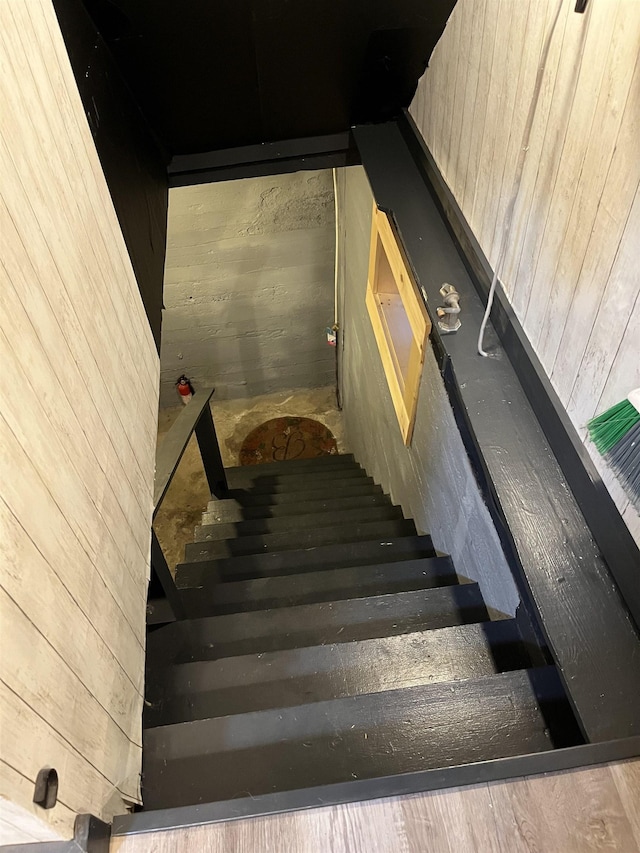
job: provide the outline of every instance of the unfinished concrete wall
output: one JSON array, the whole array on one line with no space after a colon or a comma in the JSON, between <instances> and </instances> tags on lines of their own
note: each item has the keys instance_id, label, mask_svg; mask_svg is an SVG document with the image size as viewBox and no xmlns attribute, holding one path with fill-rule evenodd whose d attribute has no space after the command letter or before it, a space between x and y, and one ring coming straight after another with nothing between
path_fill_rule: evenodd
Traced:
<instances>
[{"instance_id":1,"label":"unfinished concrete wall","mask_svg":"<svg viewBox=\"0 0 640 853\"><path fill-rule=\"evenodd\" d=\"M248 397L285 389L320 387L335 380L335 351L326 344L325 327L333 323L334 277L334 207L331 171L315 171L173 189L170 198L162 341L161 406L176 403L175 380L184 372L197 384L216 384L218 399Z\"/></svg>"},{"instance_id":2,"label":"unfinished concrete wall","mask_svg":"<svg viewBox=\"0 0 640 853\"><path fill-rule=\"evenodd\" d=\"M339 249L340 268L339 287L340 321L343 332L340 354L340 386L342 391L345 440L358 460L415 522L419 533L431 532L436 548L452 555L458 573L478 581L488 605L495 610L512 615L519 602L519 597L492 521L474 478L433 353L429 347L425 359L412 444L405 448L393 406L371 324L365 307L372 205L372 195L363 167L351 167L339 171L338 187Z\"/></svg>"}]
</instances>

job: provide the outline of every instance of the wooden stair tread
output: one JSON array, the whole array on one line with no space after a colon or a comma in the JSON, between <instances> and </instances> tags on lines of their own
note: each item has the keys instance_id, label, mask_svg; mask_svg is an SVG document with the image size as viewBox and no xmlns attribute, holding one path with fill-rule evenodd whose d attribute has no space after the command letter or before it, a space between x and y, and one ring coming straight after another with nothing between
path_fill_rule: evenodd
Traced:
<instances>
[{"instance_id":1,"label":"wooden stair tread","mask_svg":"<svg viewBox=\"0 0 640 853\"><path fill-rule=\"evenodd\" d=\"M553 749L554 742L545 717L545 708L565 702L562 687L553 666L462 681L418 686L297 706L170 725L147 730L143 775L143 794L147 808L187 805L293 789L478 762Z\"/></svg>"},{"instance_id":2,"label":"wooden stair tread","mask_svg":"<svg viewBox=\"0 0 640 853\"><path fill-rule=\"evenodd\" d=\"M469 679L527 667L531 663L521 639L515 619L468 624L387 637L241 656L212 661L186 663L149 672L145 726L153 726L281 707L287 707L338 698L439 682Z\"/></svg>"},{"instance_id":3,"label":"wooden stair tread","mask_svg":"<svg viewBox=\"0 0 640 853\"><path fill-rule=\"evenodd\" d=\"M257 610L191 620L188 624L176 622L151 634L148 643L149 659L179 662L194 660L214 660L225 657L387 636L472 622L487 621L488 615L477 583L464 584L338 601L322 602L272 610Z\"/></svg>"}]
</instances>

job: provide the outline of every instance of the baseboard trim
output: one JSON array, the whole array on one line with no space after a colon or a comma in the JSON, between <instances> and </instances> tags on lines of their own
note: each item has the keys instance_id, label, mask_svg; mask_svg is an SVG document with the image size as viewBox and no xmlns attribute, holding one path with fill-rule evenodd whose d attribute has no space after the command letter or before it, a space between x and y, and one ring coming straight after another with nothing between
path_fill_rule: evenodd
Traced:
<instances>
[{"instance_id":1,"label":"baseboard trim","mask_svg":"<svg viewBox=\"0 0 640 853\"><path fill-rule=\"evenodd\" d=\"M145 811L114 818L113 836L119 836L179 829L202 825L380 798L405 795L496 781L542 773L555 772L630 758L640 755L640 736L597 744L590 744L448 768L409 773L403 775L352 781L312 788L241 798L215 803L152 811Z\"/></svg>"}]
</instances>

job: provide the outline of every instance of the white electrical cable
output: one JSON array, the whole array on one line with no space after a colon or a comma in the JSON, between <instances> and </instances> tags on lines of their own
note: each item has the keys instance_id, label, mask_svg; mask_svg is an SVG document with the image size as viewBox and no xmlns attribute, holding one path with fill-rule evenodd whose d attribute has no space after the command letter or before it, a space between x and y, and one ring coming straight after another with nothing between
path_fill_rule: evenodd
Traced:
<instances>
[{"instance_id":1,"label":"white electrical cable","mask_svg":"<svg viewBox=\"0 0 640 853\"><path fill-rule=\"evenodd\" d=\"M560 0L556 12L555 17L548 31L542 52L530 105L522 137L519 156L517 163L512 193L505 215L501 242L487 301L487 305L480 329L477 346L479 355L486 357L490 354L483 349L483 339L490 314L498 281L498 275L501 270L506 252L516 201L520 190L524 166L529 148L529 142L542 84L543 77L551 43L564 1Z\"/></svg>"},{"instance_id":2,"label":"white electrical cable","mask_svg":"<svg viewBox=\"0 0 640 853\"><path fill-rule=\"evenodd\" d=\"M339 235L338 212L337 174L335 166L332 170L333 179L334 199L335 237L334 272L334 325L338 327L338 293L339 263Z\"/></svg>"}]
</instances>

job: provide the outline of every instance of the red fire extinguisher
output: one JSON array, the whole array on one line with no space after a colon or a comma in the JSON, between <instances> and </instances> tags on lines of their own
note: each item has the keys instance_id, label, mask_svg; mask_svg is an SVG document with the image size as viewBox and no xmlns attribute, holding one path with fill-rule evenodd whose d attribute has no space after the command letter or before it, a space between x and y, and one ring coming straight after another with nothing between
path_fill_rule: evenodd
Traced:
<instances>
[{"instance_id":1,"label":"red fire extinguisher","mask_svg":"<svg viewBox=\"0 0 640 853\"><path fill-rule=\"evenodd\" d=\"M194 393L193 387L190 381L186 375L182 375L177 381L176 386L179 395L183 404L187 404L191 399Z\"/></svg>"}]
</instances>

